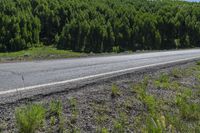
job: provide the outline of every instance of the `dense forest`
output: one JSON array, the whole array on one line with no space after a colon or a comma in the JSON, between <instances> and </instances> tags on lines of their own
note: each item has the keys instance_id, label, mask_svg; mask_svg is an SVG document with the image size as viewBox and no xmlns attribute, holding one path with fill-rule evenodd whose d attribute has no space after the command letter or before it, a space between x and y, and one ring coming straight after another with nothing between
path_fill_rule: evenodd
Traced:
<instances>
[{"instance_id":1,"label":"dense forest","mask_svg":"<svg viewBox=\"0 0 200 133\"><path fill-rule=\"evenodd\" d=\"M102 52L123 51L132 50L132 51L139 50L166 49L197 47L200 45L200 3L194 3L171 0L0 0L0 51L2 52L17 51L40 45L53 45L57 48L82 52L93 52L97 53Z\"/></svg>"}]
</instances>

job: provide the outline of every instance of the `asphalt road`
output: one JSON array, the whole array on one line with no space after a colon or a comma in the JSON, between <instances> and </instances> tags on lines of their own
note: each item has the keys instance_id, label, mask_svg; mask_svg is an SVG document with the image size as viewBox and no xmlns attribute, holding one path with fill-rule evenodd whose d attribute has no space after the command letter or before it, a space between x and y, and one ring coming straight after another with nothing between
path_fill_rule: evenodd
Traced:
<instances>
[{"instance_id":1,"label":"asphalt road","mask_svg":"<svg viewBox=\"0 0 200 133\"><path fill-rule=\"evenodd\" d=\"M165 64L173 62L177 62L183 60L189 60L195 58L200 58L200 49L195 49L191 50L183 50L175 51L159 52L145 53L126 55L121 55L101 57L78 58L74 59L64 59L58 60L38 61L28 62L10 63L6 63L0 64L0 93L8 92L14 90L13 91L17 88L26 88L26 89L43 86L45 86L63 83L67 83L73 81L77 81L89 78L104 76L109 74L111 75L115 73L122 72L130 70L137 70L138 68L151 66Z\"/></svg>"}]
</instances>

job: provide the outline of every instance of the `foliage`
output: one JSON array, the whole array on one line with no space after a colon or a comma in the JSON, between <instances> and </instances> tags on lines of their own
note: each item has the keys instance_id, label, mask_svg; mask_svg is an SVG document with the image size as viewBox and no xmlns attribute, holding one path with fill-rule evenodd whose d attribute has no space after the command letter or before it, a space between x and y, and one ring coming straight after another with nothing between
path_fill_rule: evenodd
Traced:
<instances>
[{"instance_id":1,"label":"foliage","mask_svg":"<svg viewBox=\"0 0 200 133\"><path fill-rule=\"evenodd\" d=\"M72 125L73 124L76 123L78 115L79 111L78 113L77 104L77 100L75 98L71 98L70 100L71 110L72 115L71 120Z\"/></svg>"},{"instance_id":2,"label":"foliage","mask_svg":"<svg viewBox=\"0 0 200 133\"><path fill-rule=\"evenodd\" d=\"M62 111L62 105L61 101L51 101L50 106L50 113L58 115L61 115Z\"/></svg>"},{"instance_id":3,"label":"foliage","mask_svg":"<svg viewBox=\"0 0 200 133\"><path fill-rule=\"evenodd\" d=\"M16 52L2 53L0 53L0 62L16 60L25 60L42 59L50 59L61 58L78 57L85 56L86 54L79 53L65 50L57 50L56 48L47 46L42 47L30 48L31 49Z\"/></svg>"},{"instance_id":4,"label":"foliage","mask_svg":"<svg viewBox=\"0 0 200 133\"><path fill-rule=\"evenodd\" d=\"M29 105L25 107L19 108L16 110L15 115L18 128L20 133L34 133L41 125L45 118L45 110L42 105L36 104L31 104L33 105Z\"/></svg>"},{"instance_id":5,"label":"foliage","mask_svg":"<svg viewBox=\"0 0 200 133\"><path fill-rule=\"evenodd\" d=\"M181 94L177 95L176 102L179 108L180 114L183 119L190 120L200 120L200 116L199 111L200 113L200 107L198 103L193 103L190 101L189 100L189 99L192 95L192 93L190 89L186 89L183 93L182 91L183 94L179 95Z\"/></svg>"},{"instance_id":6,"label":"foliage","mask_svg":"<svg viewBox=\"0 0 200 133\"><path fill-rule=\"evenodd\" d=\"M112 84L111 93L111 95L113 98L119 96L121 93L118 87L114 84Z\"/></svg>"},{"instance_id":7,"label":"foliage","mask_svg":"<svg viewBox=\"0 0 200 133\"><path fill-rule=\"evenodd\" d=\"M131 51L140 50L164 49L183 48L194 47L199 46L200 38L200 8L199 3L192 3L176 0L156 0L152 1L146 0L139 1L139 0L64 0L13 0L15 1L0 0L0 51L6 52L22 50L42 44L46 45L53 44L60 49L67 49L75 51L90 52L115 52L133 50Z\"/></svg>"}]
</instances>

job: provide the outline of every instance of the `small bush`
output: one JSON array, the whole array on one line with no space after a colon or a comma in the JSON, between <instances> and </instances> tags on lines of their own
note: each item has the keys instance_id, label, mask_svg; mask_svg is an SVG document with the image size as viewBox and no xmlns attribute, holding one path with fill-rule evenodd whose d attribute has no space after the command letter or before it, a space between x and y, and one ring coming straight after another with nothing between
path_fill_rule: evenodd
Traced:
<instances>
[{"instance_id":1,"label":"small bush","mask_svg":"<svg viewBox=\"0 0 200 133\"><path fill-rule=\"evenodd\" d=\"M19 108L17 109L15 114L16 122L17 125L20 133L34 133L41 125L45 118L45 110L43 106L39 104L32 104L34 105L29 105L25 107Z\"/></svg>"},{"instance_id":2,"label":"small bush","mask_svg":"<svg viewBox=\"0 0 200 133\"><path fill-rule=\"evenodd\" d=\"M116 85L113 84L111 90L112 91L111 94L112 97L116 97L120 95L121 93L119 89Z\"/></svg>"}]
</instances>

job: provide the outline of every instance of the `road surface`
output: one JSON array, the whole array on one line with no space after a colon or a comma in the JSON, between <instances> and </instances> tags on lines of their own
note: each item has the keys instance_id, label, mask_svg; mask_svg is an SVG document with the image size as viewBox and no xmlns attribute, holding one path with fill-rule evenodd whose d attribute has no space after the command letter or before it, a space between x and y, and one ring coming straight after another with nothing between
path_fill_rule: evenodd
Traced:
<instances>
[{"instance_id":1,"label":"road surface","mask_svg":"<svg viewBox=\"0 0 200 133\"><path fill-rule=\"evenodd\" d=\"M66 59L57 60L39 61L28 62L10 63L6 63L0 64L0 94L8 93L13 92L17 89L16 88L20 89L25 90L47 86L50 86L58 84L62 84L91 78L104 76L127 71L140 69L138 68L160 65L175 62L186 60L190 60L196 58L200 58L200 49L195 49L191 50L181 50L175 51L159 52L145 53L125 55L121 55L102 57L92 57L86 58Z\"/></svg>"}]
</instances>

